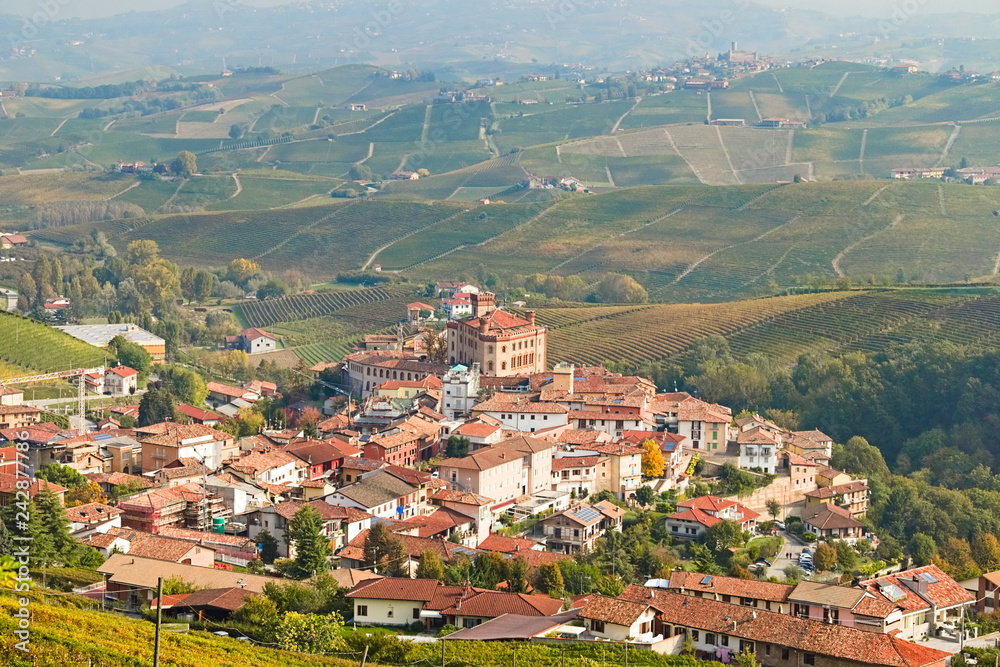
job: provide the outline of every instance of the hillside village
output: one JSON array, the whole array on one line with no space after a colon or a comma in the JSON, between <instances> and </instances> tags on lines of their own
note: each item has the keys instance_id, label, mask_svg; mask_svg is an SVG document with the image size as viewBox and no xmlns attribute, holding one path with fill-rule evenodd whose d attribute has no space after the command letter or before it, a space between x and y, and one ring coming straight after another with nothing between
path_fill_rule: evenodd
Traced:
<instances>
[{"instance_id":1,"label":"hillside village","mask_svg":"<svg viewBox=\"0 0 1000 667\"><path fill-rule=\"evenodd\" d=\"M372 335L338 365L314 368L318 378L336 370L346 388L329 399L313 434L291 426L238 436L216 428L258 402L278 398L276 384L257 381L238 387L212 381L205 405L177 405L176 420L137 423L140 405L119 407L94 430L69 430L41 420L41 409L24 405L24 393L13 385L0 390L0 506L62 504L67 534L95 553L99 581L76 590L112 611L156 610L172 619L224 623L253 601L291 583L328 573L343 592L344 619L354 627L382 626L459 641L557 641L566 645L613 642L663 654L688 654L727 663L748 652L762 664L942 666L977 634L967 615L996 609L1000 573L958 583L935 565L878 562L862 576L832 574L839 553L871 554L880 542L865 519L870 493L868 480L832 468L833 439L818 430L788 430L756 414L739 414L685 392L660 393L650 380L548 358L547 331L530 312L498 308L494 295L467 283L438 284L452 317L441 335L416 327L418 342ZM649 533L687 558L637 567L625 580L614 570L585 575L576 561L620 547L638 517L646 517ZM124 396L135 393L134 370L119 366L86 377ZM225 346L267 352L274 336L253 328L225 340ZM130 324L125 333L155 353L157 342ZM81 477L93 497L56 482ZM107 338L116 332L97 328L69 333ZM156 596L163 579L176 582L178 592ZM427 348L442 348L445 363L430 361ZM50 479L34 479L26 490L19 480L32 471ZM407 307L412 319L431 306L418 302Z\"/></svg>"}]
</instances>

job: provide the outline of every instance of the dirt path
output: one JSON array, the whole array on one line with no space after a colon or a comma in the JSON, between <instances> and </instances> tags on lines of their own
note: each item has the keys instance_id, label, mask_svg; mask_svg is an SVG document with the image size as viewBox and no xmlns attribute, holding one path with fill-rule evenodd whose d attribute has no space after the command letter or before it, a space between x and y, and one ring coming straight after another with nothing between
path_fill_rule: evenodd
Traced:
<instances>
[{"instance_id":1,"label":"dirt path","mask_svg":"<svg viewBox=\"0 0 1000 667\"><path fill-rule=\"evenodd\" d=\"M681 152L672 136L666 128L662 128L676 154L683 159L688 166L702 184L708 184L699 172L693 165Z\"/></svg>"},{"instance_id":2,"label":"dirt path","mask_svg":"<svg viewBox=\"0 0 1000 667\"><path fill-rule=\"evenodd\" d=\"M276 245L251 258L254 262L279 249L296 237L307 231L332 218L348 208L354 206L358 205L362 202L351 202L340 207L335 211L305 226L300 228L294 233L288 236Z\"/></svg>"},{"instance_id":3,"label":"dirt path","mask_svg":"<svg viewBox=\"0 0 1000 667\"><path fill-rule=\"evenodd\" d=\"M557 145L556 150L557 160L559 164L562 164L563 162L561 154L561 145Z\"/></svg>"},{"instance_id":4,"label":"dirt path","mask_svg":"<svg viewBox=\"0 0 1000 667\"><path fill-rule=\"evenodd\" d=\"M463 210L408 233L393 240L374 251L362 266L360 270L365 271L372 264L379 254L396 243L402 241L425 231L430 228L447 222L460 215L466 213L468 209Z\"/></svg>"},{"instance_id":5,"label":"dirt path","mask_svg":"<svg viewBox=\"0 0 1000 667\"><path fill-rule=\"evenodd\" d=\"M629 157L620 139L616 138L615 140L618 147L622 155L622 157Z\"/></svg>"},{"instance_id":6,"label":"dirt path","mask_svg":"<svg viewBox=\"0 0 1000 667\"><path fill-rule=\"evenodd\" d=\"M425 114L420 139L421 147L426 145L431 123L433 106L428 105L425 110Z\"/></svg>"},{"instance_id":7,"label":"dirt path","mask_svg":"<svg viewBox=\"0 0 1000 667\"><path fill-rule=\"evenodd\" d=\"M346 133L338 136L349 136L358 134L362 134L366 132L380 124L397 113L398 109L397 111L393 111L375 122L367 127L361 130L354 132Z\"/></svg>"},{"instance_id":8,"label":"dirt path","mask_svg":"<svg viewBox=\"0 0 1000 667\"><path fill-rule=\"evenodd\" d=\"M830 93L829 98L833 98L839 90L840 88L847 79L850 73L851 72L845 72L840 79L837 84Z\"/></svg>"},{"instance_id":9,"label":"dirt path","mask_svg":"<svg viewBox=\"0 0 1000 667\"><path fill-rule=\"evenodd\" d=\"M862 205L862 207L866 207L870 205L880 194L889 188L889 185L886 185L880 188L867 199Z\"/></svg>"},{"instance_id":10,"label":"dirt path","mask_svg":"<svg viewBox=\"0 0 1000 667\"><path fill-rule=\"evenodd\" d=\"M891 223L886 227L864 237L844 248L832 261L832 266L838 278L843 278L848 277L841 267L841 263L844 257L850 252L863 243L896 226L903 220L904 216L902 214L895 217Z\"/></svg>"},{"instance_id":11,"label":"dirt path","mask_svg":"<svg viewBox=\"0 0 1000 667\"><path fill-rule=\"evenodd\" d=\"M111 127L115 124L116 120L111 120L109 123L102 128L102 131L105 132L109 131Z\"/></svg>"},{"instance_id":12,"label":"dirt path","mask_svg":"<svg viewBox=\"0 0 1000 667\"><path fill-rule=\"evenodd\" d=\"M608 181L612 188L617 188L612 175L610 168L606 165L605 170Z\"/></svg>"},{"instance_id":13,"label":"dirt path","mask_svg":"<svg viewBox=\"0 0 1000 667\"><path fill-rule=\"evenodd\" d=\"M359 165L363 164L369 160L373 156L374 152L375 144L374 142L369 142L369 147L367 155L363 159L357 163Z\"/></svg>"},{"instance_id":14,"label":"dirt path","mask_svg":"<svg viewBox=\"0 0 1000 667\"><path fill-rule=\"evenodd\" d=\"M712 117L712 113L711 94L710 92L706 92L707 108L707 114L706 119L711 121Z\"/></svg>"},{"instance_id":15,"label":"dirt path","mask_svg":"<svg viewBox=\"0 0 1000 667\"><path fill-rule=\"evenodd\" d=\"M936 167L941 165L947 158L949 153L960 135L962 127L961 125L956 124L953 131L948 140L942 154L938 159L934 165Z\"/></svg>"},{"instance_id":16,"label":"dirt path","mask_svg":"<svg viewBox=\"0 0 1000 667\"><path fill-rule=\"evenodd\" d=\"M322 107L317 107L314 117L311 124L313 125L317 125L318 123L320 111L322 110Z\"/></svg>"},{"instance_id":17,"label":"dirt path","mask_svg":"<svg viewBox=\"0 0 1000 667\"><path fill-rule=\"evenodd\" d=\"M785 165L791 165L793 161L793 150L794 142L795 130L788 133L788 141L786 149L786 154Z\"/></svg>"},{"instance_id":18,"label":"dirt path","mask_svg":"<svg viewBox=\"0 0 1000 667\"><path fill-rule=\"evenodd\" d=\"M753 91L751 89L748 93L749 97L757 115L758 115L758 120L763 120L763 116L761 112L757 101Z\"/></svg>"},{"instance_id":19,"label":"dirt path","mask_svg":"<svg viewBox=\"0 0 1000 667\"><path fill-rule=\"evenodd\" d=\"M864 161L867 143L868 133L868 129L864 129L862 135L860 151L859 156L859 163L860 171L863 175L864 171Z\"/></svg>"},{"instance_id":20,"label":"dirt path","mask_svg":"<svg viewBox=\"0 0 1000 667\"><path fill-rule=\"evenodd\" d=\"M613 134L618 131L620 125L624 120L639 104L642 100L642 97L637 97L635 103L625 112L617 120L611 129L610 134Z\"/></svg>"},{"instance_id":21,"label":"dirt path","mask_svg":"<svg viewBox=\"0 0 1000 667\"><path fill-rule=\"evenodd\" d=\"M129 191L141 185L141 181L137 180L120 192L116 194L106 198L105 201L109 201L117 198Z\"/></svg>"},{"instance_id":22,"label":"dirt path","mask_svg":"<svg viewBox=\"0 0 1000 667\"><path fill-rule=\"evenodd\" d=\"M229 197L229 200L235 199L243 190L242 184L238 177L238 173L233 173L232 177L236 185L236 190L234 194Z\"/></svg>"},{"instance_id":23,"label":"dirt path","mask_svg":"<svg viewBox=\"0 0 1000 667\"><path fill-rule=\"evenodd\" d=\"M810 101L810 97L807 93L805 96L805 100L807 111L809 115L809 120L812 120L814 117Z\"/></svg>"},{"instance_id":24,"label":"dirt path","mask_svg":"<svg viewBox=\"0 0 1000 667\"><path fill-rule=\"evenodd\" d=\"M775 81L778 87L779 93L784 93L784 91L779 79L778 79L776 75L772 72L771 75L772 77Z\"/></svg>"},{"instance_id":25,"label":"dirt path","mask_svg":"<svg viewBox=\"0 0 1000 667\"><path fill-rule=\"evenodd\" d=\"M66 118L61 121L58 126L54 129L50 135L50 137L55 136L57 132L61 129L66 122L67 122L68 118Z\"/></svg>"},{"instance_id":26,"label":"dirt path","mask_svg":"<svg viewBox=\"0 0 1000 667\"><path fill-rule=\"evenodd\" d=\"M946 203L945 198L945 194L942 184L937 185L939 199L940 209L942 217L947 217Z\"/></svg>"},{"instance_id":27,"label":"dirt path","mask_svg":"<svg viewBox=\"0 0 1000 667\"><path fill-rule=\"evenodd\" d=\"M734 176L737 184L744 184L742 179L735 169L729 153L722 136L720 126L716 125L715 128L719 141L721 147L726 158L729 167Z\"/></svg>"},{"instance_id":28,"label":"dirt path","mask_svg":"<svg viewBox=\"0 0 1000 667\"><path fill-rule=\"evenodd\" d=\"M181 179L180 183L175 191L157 210L165 210L174 200L178 195L181 190L187 182L187 179Z\"/></svg>"}]
</instances>

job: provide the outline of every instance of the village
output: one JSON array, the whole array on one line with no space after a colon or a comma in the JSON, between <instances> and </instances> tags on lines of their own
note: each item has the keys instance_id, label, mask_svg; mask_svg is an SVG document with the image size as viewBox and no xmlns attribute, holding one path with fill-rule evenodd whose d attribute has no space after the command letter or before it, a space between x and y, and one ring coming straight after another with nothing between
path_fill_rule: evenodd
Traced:
<instances>
[{"instance_id":1,"label":"village","mask_svg":"<svg viewBox=\"0 0 1000 667\"><path fill-rule=\"evenodd\" d=\"M835 442L819 430L788 430L757 414L739 414L685 392L660 393L651 380L549 359L546 329L531 311L499 308L494 295L468 283L438 283L436 304L412 302L405 313L410 335L370 335L340 363L314 366L316 379L339 375L313 434L301 428L270 429L239 437L215 427L278 395L276 385L258 380L238 387L211 381L205 405L176 405L180 420L138 424L139 405L118 407L93 430L68 430L44 421L16 386L0 387L0 507L45 494L63 503L69 532L76 541L101 553L100 582L76 590L112 612L135 613L147 607L176 620L224 622L269 587L328 573L345 593L348 623L357 628L380 626L449 640L615 643L663 654L686 654L727 663L748 652L764 665L877 665L915 667L944 665L978 634L969 615L993 611L1000 602L1000 572L958 583L934 564L911 567L905 557L892 564L872 557L881 542L865 519L870 492L868 479L831 468ZM576 562L597 551L609 552L639 520L685 558L623 579L617 570L599 572L599 582L570 581ZM99 345L122 335L162 360L162 341L132 324L65 328L66 332ZM36 477L25 493L17 475L54 468L81 475L103 494L103 502L70 503L71 489ZM120 366L89 372L82 380L91 391L126 396L136 394L136 370ZM222 342L252 355L275 349L274 335L250 328ZM836 573L827 554L845 552L868 567ZM158 595L164 579L186 583L190 592ZM443 332L423 326L438 314L447 322Z\"/></svg>"}]
</instances>

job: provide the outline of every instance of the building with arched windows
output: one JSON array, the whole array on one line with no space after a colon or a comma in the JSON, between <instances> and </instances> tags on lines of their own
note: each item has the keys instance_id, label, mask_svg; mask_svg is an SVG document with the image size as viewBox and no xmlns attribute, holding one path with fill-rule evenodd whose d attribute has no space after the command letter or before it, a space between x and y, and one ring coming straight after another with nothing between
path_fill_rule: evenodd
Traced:
<instances>
[{"instance_id":1,"label":"building with arched windows","mask_svg":"<svg viewBox=\"0 0 1000 667\"><path fill-rule=\"evenodd\" d=\"M489 293L471 295L473 317L448 323L448 356L450 363L471 366L478 363L482 373L487 376L500 377L531 374L546 371L547 362L546 354L547 328L536 324L534 312L529 311L522 317L495 307L495 296Z\"/></svg>"}]
</instances>

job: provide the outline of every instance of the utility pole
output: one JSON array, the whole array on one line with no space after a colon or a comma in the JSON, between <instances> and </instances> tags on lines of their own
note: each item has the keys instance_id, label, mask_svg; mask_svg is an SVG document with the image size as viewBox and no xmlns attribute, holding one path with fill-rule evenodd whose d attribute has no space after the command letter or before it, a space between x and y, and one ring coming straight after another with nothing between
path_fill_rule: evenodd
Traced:
<instances>
[{"instance_id":1,"label":"utility pole","mask_svg":"<svg viewBox=\"0 0 1000 667\"><path fill-rule=\"evenodd\" d=\"M155 631L154 646L153 667L159 667L161 626L162 622L163 590L163 581L162 577L158 577L157 590L157 609Z\"/></svg>"},{"instance_id":2,"label":"utility pole","mask_svg":"<svg viewBox=\"0 0 1000 667\"><path fill-rule=\"evenodd\" d=\"M441 646L441 667L445 667L445 641L443 638L440 640Z\"/></svg>"},{"instance_id":3,"label":"utility pole","mask_svg":"<svg viewBox=\"0 0 1000 667\"><path fill-rule=\"evenodd\" d=\"M629 663L628 658L628 644L627 641L624 645L624 667L628 667Z\"/></svg>"}]
</instances>

